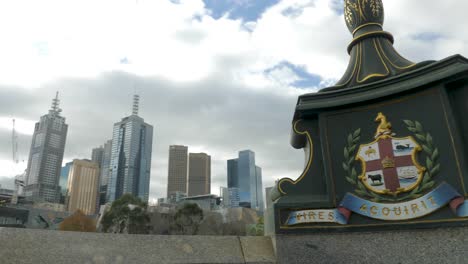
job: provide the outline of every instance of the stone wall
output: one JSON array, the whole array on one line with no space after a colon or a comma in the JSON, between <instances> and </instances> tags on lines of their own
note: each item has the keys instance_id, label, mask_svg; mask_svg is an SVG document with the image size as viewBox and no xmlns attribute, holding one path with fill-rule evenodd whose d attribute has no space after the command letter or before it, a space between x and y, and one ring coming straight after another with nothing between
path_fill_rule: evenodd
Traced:
<instances>
[{"instance_id":1,"label":"stone wall","mask_svg":"<svg viewBox=\"0 0 468 264\"><path fill-rule=\"evenodd\" d=\"M319 264L324 263L349 264L353 263L392 264L420 263L431 264L449 263L454 264L468 264L468 227L447 228L416 230L357 233L320 233L308 235L279 235L275 237L278 263L304 263Z\"/></svg>"},{"instance_id":2,"label":"stone wall","mask_svg":"<svg viewBox=\"0 0 468 264\"><path fill-rule=\"evenodd\" d=\"M205 236L171 236L88 233L8 228L0 228L0 237L2 242L0 248L0 263L5 264L16 263L14 264L30 263L39 264L43 263L86 264L96 264L113 263L121 264L134 263L138 264L155 263L161 264L170 263L276 263L270 237Z\"/></svg>"},{"instance_id":3,"label":"stone wall","mask_svg":"<svg viewBox=\"0 0 468 264\"><path fill-rule=\"evenodd\" d=\"M447 228L416 230L356 233L321 233L305 235L278 235L272 240L276 246L277 257L275 257L271 239L267 237L205 236L179 236L133 235L67 232L44 230L0 228L0 236L2 243L0 247L0 264L42 263L91 264L115 263L119 264L134 263L140 264L153 263L283 263L291 264L298 263L316 264L327 263L335 264L370 263L374 264L437 263L468 264L468 227Z\"/></svg>"}]
</instances>

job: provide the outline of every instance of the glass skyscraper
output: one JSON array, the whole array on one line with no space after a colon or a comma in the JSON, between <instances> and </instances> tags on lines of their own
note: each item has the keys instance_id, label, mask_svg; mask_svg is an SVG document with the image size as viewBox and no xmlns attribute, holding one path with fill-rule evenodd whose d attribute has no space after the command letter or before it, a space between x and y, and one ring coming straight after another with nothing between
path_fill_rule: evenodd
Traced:
<instances>
[{"instance_id":1,"label":"glass skyscraper","mask_svg":"<svg viewBox=\"0 0 468 264\"><path fill-rule=\"evenodd\" d=\"M24 193L27 199L36 202L43 202L58 203L60 200L60 190L59 181L63 158L68 126L65 122L65 118L60 116L61 110L59 106L58 91L53 101L52 106L48 113L40 118L40 122L36 122L28 160L28 164L26 172L26 185L24 189Z\"/></svg>"},{"instance_id":2,"label":"glass skyscraper","mask_svg":"<svg viewBox=\"0 0 468 264\"><path fill-rule=\"evenodd\" d=\"M239 157L236 159L227 160L228 180L228 188L237 188L239 197L239 206L250 208L262 211L264 207L263 203L262 186L262 177L261 168L255 165L255 153L250 150L239 151Z\"/></svg>"},{"instance_id":3,"label":"glass skyscraper","mask_svg":"<svg viewBox=\"0 0 468 264\"><path fill-rule=\"evenodd\" d=\"M100 182L98 186L99 188L99 194L98 205L103 205L106 203L107 191L107 183L109 179L110 175L110 164L112 151L112 140L107 140L103 146L93 149L92 154L92 161L97 162L100 168L100 173L99 180Z\"/></svg>"},{"instance_id":4,"label":"glass skyscraper","mask_svg":"<svg viewBox=\"0 0 468 264\"><path fill-rule=\"evenodd\" d=\"M114 124L109 173L109 179L107 183L107 202L112 202L122 196L123 194L130 193L141 198L144 202L148 202L150 178L151 162L152 146L153 126L144 122L144 119L138 116L138 106L139 96L135 95L132 115L124 118L119 122Z\"/></svg>"},{"instance_id":5,"label":"glass skyscraper","mask_svg":"<svg viewBox=\"0 0 468 264\"><path fill-rule=\"evenodd\" d=\"M61 168L59 184L61 188L60 203L63 204L65 203L65 198L67 194L68 182L68 178L70 170L72 166L73 162L68 162Z\"/></svg>"}]
</instances>

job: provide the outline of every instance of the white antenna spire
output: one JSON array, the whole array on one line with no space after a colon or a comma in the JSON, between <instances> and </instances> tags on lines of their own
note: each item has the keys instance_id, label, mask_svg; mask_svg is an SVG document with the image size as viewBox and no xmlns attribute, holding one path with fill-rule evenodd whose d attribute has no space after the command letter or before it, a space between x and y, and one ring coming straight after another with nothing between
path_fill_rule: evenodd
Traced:
<instances>
[{"instance_id":1,"label":"white antenna spire","mask_svg":"<svg viewBox=\"0 0 468 264\"><path fill-rule=\"evenodd\" d=\"M59 108L60 102L59 98L58 97L59 93L57 90L56 95L56 97L52 100L52 104L50 112L54 114L59 115L62 110Z\"/></svg>"},{"instance_id":2,"label":"white antenna spire","mask_svg":"<svg viewBox=\"0 0 468 264\"><path fill-rule=\"evenodd\" d=\"M133 102L132 115L138 115L139 105L139 95L135 94L133 97Z\"/></svg>"}]
</instances>

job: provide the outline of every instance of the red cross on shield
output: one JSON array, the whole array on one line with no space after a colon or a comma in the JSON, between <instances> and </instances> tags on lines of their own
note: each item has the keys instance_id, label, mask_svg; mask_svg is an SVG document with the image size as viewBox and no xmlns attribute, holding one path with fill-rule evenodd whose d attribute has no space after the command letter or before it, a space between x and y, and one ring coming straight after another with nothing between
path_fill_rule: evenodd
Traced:
<instances>
[{"instance_id":1,"label":"red cross on shield","mask_svg":"<svg viewBox=\"0 0 468 264\"><path fill-rule=\"evenodd\" d=\"M363 172L360 178L368 189L378 193L389 194L395 194L406 191L417 185L422 174L423 168L417 164L414 158L415 151L419 151L420 147L412 137L400 138L394 138L390 136L384 136L369 144L361 145L358 151L357 159L362 161Z\"/></svg>"}]
</instances>

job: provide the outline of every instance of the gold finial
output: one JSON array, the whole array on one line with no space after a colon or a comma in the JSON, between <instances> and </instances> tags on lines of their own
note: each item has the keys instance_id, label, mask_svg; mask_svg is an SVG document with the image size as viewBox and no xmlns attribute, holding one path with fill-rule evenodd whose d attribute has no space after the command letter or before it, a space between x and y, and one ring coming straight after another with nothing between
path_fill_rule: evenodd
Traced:
<instances>
[{"instance_id":1,"label":"gold finial","mask_svg":"<svg viewBox=\"0 0 468 264\"><path fill-rule=\"evenodd\" d=\"M382 0L344 0L344 13L345 21L349 30L354 34L357 30L367 25L378 25L382 26L384 19L384 11L383 7Z\"/></svg>"},{"instance_id":2,"label":"gold finial","mask_svg":"<svg viewBox=\"0 0 468 264\"><path fill-rule=\"evenodd\" d=\"M375 134L375 138L377 138L383 135L391 135L392 133L391 129L392 127L391 123L389 122L387 122L387 118L386 117L383 113L379 112L375 120L376 122L380 122L380 123Z\"/></svg>"}]
</instances>

